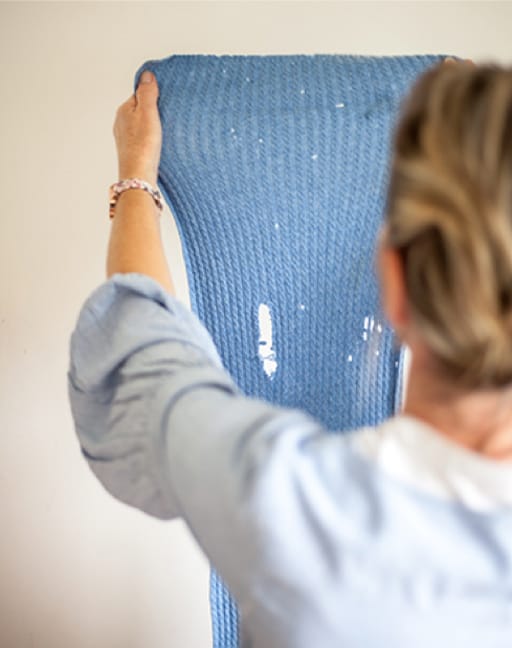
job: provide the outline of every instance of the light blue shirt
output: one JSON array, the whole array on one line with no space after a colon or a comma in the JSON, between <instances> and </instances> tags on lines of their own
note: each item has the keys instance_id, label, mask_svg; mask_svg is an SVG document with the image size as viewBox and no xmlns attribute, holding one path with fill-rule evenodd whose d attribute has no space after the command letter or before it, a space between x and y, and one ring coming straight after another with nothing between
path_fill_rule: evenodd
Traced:
<instances>
[{"instance_id":1,"label":"light blue shirt","mask_svg":"<svg viewBox=\"0 0 512 648\"><path fill-rule=\"evenodd\" d=\"M244 395L224 368L209 333L193 313L148 276L132 273L114 275L94 291L82 308L70 341L69 395L76 431L83 453L95 475L115 498L163 520L182 517L240 605L243 648L512 648L512 465L491 461L454 444L420 421L401 414L377 427L333 435L305 412L281 407Z\"/></svg>"}]
</instances>

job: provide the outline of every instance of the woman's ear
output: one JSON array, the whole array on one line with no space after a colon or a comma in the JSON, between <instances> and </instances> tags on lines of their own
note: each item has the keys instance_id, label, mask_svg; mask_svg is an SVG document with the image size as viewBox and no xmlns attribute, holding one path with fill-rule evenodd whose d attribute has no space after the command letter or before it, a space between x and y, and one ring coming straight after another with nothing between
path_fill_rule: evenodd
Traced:
<instances>
[{"instance_id":1,"label":"woman's ear","mask_svg":"<svg viewBox=\"0 0 512 648\"><path fill-rule=\"evenodd\" d=\"M381 303L384 313L390 324L404 343L409 322L409 312L403 262L399 253L387 244L384 231L379 238L378 251L378 274L380 286Z\"/></svg>"}]
</instances>

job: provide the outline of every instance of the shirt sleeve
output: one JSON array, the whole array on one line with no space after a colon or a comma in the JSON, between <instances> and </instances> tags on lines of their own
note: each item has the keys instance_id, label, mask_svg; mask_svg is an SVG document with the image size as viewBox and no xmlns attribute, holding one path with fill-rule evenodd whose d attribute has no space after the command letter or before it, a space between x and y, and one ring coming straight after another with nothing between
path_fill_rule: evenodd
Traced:
<instances>
[{"instance_id":1,"label":"shirt sleeve","mask_svg":"<svg viewBox=\"0 0 512 648\"><path fill-rule=\"evenodd\" d=\"M301 536L301 551L316 532L304 528L311 519L303 509L312 505L304 494L310 485L318 493L311 448L324 431L319 423L300 410L283 408L243 394L223 366L211 337L196 315L149 277L137 273L115 274L92 293L82 308L70 341L70 364L68 374L68 390L73 419L83 455L102 484L116 498L161 519L184 518L198 542L229 584L240 585L249 564L257 564L268 551L268 531L276 520L286 521L281 532ZM286 554L293 560L293 549Z\"/></svg>"}]
</instances>

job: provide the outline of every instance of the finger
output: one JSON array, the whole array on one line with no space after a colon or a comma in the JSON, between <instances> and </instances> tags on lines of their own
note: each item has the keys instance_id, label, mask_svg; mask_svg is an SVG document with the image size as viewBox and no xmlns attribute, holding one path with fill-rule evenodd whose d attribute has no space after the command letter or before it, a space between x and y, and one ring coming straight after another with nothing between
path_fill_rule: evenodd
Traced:
<instances>
[{"instance_id":1,"label":"finger","mask_svg":"<svg viewBox=\"0 0 512 648\"><path fill-rule=\"evenodd\" d=\"M446 57L443 61L444 64L458 64L456 63L468 64L474 66L476 65L473 60L469 59L456 59L453 57Z\"/></svg>"},{"instance_id":2,"label":"finger","mask_svg":"<svg viewBox=\"0 0 512 648\"><path fill-rule=\"evenodd\" d=\"M142 74L135 94L137 102L142 108L155 106L159 95L158 85L154 74L148 70L145 70Z\"/></svg>"}]
</instances>

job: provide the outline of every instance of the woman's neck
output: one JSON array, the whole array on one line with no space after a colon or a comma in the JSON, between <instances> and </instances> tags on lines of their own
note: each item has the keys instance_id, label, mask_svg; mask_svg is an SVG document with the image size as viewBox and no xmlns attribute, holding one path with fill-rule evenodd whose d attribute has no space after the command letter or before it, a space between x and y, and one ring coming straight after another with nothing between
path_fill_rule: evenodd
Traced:
<instances>
[{"instance_id":1,"label":"woman's neck","mask_svg":"<svg viewBox=\"0 0 512 648\"><path fill-rule=\"evenodd\" d=\"M434 371L428 359L420 353L412 353L410 369L405 401L402 412L424 421L454 442L490 459L512 462L512 389L502 389L463 391Z\"/></svg>"}]
</instances>

